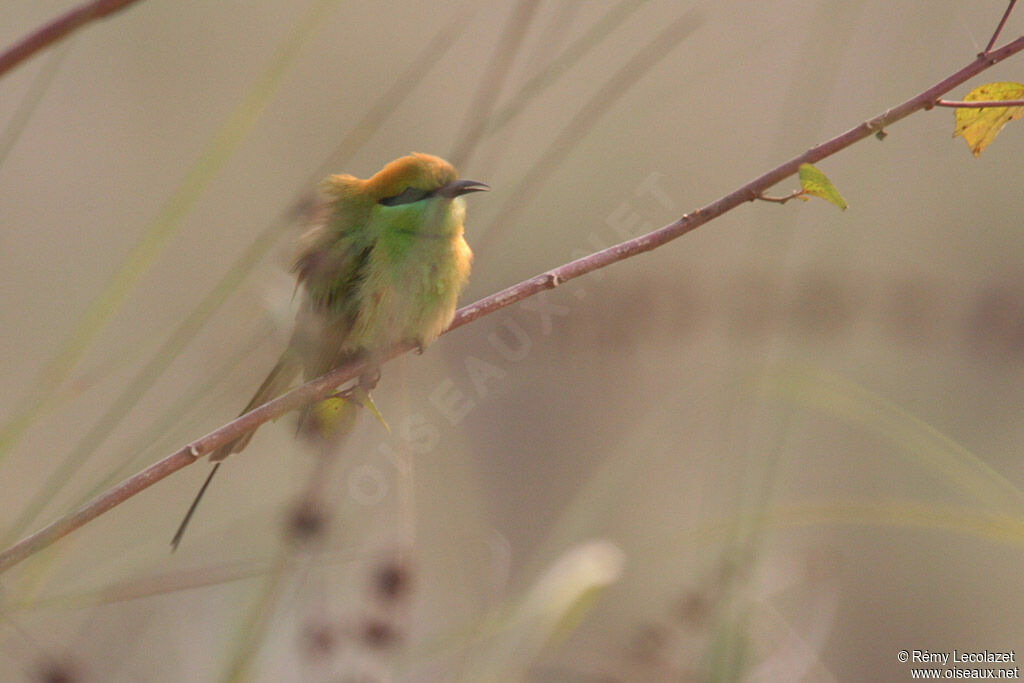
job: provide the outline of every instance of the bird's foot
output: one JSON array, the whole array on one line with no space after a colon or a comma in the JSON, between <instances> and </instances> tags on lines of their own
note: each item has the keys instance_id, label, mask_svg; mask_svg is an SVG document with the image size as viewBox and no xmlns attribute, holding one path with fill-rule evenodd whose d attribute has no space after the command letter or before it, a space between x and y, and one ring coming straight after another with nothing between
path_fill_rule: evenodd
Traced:
<instances>
[{"instance_id":1,"label":"bird's foot","mask_svg":"<svg viewBox=\"0 0 1024 683\"><path fill-rule=\"evenodd\" d=\"M381 376L380 366L376 364L372 364L363 370L359 375L357 384L359 388L366 392L373 390L379 383Z\"/></svg>"}]
</instances>

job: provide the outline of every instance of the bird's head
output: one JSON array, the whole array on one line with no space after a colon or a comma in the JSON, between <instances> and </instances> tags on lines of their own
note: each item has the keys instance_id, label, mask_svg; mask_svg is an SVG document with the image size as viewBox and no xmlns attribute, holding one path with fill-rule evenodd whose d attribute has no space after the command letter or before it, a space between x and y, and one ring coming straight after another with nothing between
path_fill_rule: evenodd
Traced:
<instances>
[{"instance_id":1,"label":"bird's head","mask_svg":"<svg viewBox=\"0 0 1024 683\"><path fill-rule=\"evenodd\" d=\"M441 228L440 223L455 225L460 233L464 204L452 201L464 194L491 189L485 184L469 180L460 180L453 166L439 157L426 154L415 153L393 160L368 179L359 179L349 175L334 175L325 180L325 188L334 198L333 203L336 208L350 215L352 221L367 221L378 214L381 219L374 224L381 226L393 226L402 232L432 230Z\"/></svg>"},{"instance_id":2,"label":"bird's head","mask_svg":"<svg viewBox=\"0 0 1024 683\"><path fill-rule=\"evenodd\" d=\"M328 177L325 182L325 190L336 197L351 198L357 197L387 206L396 206L435 197L452 198L471 192L490 190L486 184L469 180L460 180L453 166L439 157L427 154L413 153L391 161L369 179L360 179L350 175L336 175Z\"/></svg>"},{"instance_id":3,"label":"bird's head","mask_svg":"<svg viewBox=\"0 0 1024 683\"><path fill-rule=\"evenodd\" d=\"M386 206L396 206L413 203L432 198L444 198L451 199L467 193L488 190L488 185L474 181L458 179L458 175L453 166L446 161L436 156L425 154L413 153L390 162L366 182L365 190L380 204Z\"/></svg>"}]
</instances>

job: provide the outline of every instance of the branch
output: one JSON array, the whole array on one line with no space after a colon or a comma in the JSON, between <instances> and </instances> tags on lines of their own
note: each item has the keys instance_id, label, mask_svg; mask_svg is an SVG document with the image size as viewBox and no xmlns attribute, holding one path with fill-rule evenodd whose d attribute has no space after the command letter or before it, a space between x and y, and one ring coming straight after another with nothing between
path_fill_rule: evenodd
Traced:
<instances>
[{"instance_id":1,"label":"branch","mask_svg":"<svg viewBox=\"0 0 1024 683\"><path fill-rule=\"evenodd\" d=\"M934 103L934 106L956 108L979 108L1002 107L1024 106L1024 100L966 101L953 101L940 99Z\"/></svg>"},{"instance_id":2,"label":"branch","mask_svg":"<svg viewBox=\"0 0 1024 683\"><path fill-rule=\"evenodd\" d=\"M795 157L715 201L659 229L570 262L495 293L459 310L447 332L567 281L658 247L691 231L741 204L760 198L774 184L796 173L801 164L817 162L873 134L919 110L931 108L939 97L995 64L1024 49L1024 36L997 50L980 56L963 68L928 89L879 115ZM187 445L3 551L0 555L0 573L6 570L172 473L196 461L199 457L277 417L334 393L336 386L359 375L364 363L354 362L339 367L243 415ZM386 354L387 360L410 350L413 345L399 345Z\"/></svg>"},{"instance_id":3,"label":"branch","mask_svg":"<svg viewBox=\"0 0 1024 683\"><path fill-rule=\"evenodd\" d=\"M1010 0L1008 5L1001 19L983 52L982 55L986 55L990 52L1013 10L1016 0Z\"/></svg>"},{"instance_id":4,"label":"branch","mask_svg":"<svg viewBox=\"0 0 1024 683\"><path fill-rule=\"evenodd\" d=\"M43 25L0 53L0 76L37 52L64 38L71 33L91 21L105 17L118 11L138 0L92 0L77 7Z\"/></svg>"},{"instance_id":5,"label":"branch","mask_svg":"<svg viewBox=\"0 0 1024 683\"><path fill-rule=\"evenodd\" d=\"M755 199L762 201L781 204L784 204L793 199L804 196L808 193L804 190L793 190L789 195L781 196L783 197L770 196L763 194L759 194Z\"/></svg>"}]
</instances>

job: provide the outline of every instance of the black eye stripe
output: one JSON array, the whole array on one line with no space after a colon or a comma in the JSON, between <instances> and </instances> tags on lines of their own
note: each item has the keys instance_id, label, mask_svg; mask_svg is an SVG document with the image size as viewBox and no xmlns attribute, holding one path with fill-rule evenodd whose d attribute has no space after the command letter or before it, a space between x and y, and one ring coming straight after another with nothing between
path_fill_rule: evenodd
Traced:
<instances>
[{"instance_id":1,"label":"black eye stripe","mask_svg":"<svg viewBox=\"0 0 1024 683\"><path fill-rule=\"evenodd\" d=\"M386 206L392 206L417 202L434 194L431 191L413 187L408 187L397 195L380 199L379 203Z\"/></svg>"}]
</instances>

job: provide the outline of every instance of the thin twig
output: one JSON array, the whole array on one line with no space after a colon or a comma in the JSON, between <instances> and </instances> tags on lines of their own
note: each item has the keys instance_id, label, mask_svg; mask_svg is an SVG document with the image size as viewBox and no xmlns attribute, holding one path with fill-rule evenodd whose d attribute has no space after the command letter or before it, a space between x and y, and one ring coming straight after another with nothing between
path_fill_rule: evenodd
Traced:
<instances>
[{"instance_id":1,"label":"thin twig","mask_svg":"<svg viewBox=\"0 0 1024 683\"><path fill-rule=\"evenodd\" d=\"M802 163L815 163L873 134L919 110L930 107L939 97L995 64L1024 49L1024 37L1020 37L996 51L979 57L963 68L912 98L793 158L706 206L654 231L570 262L491 295L459 310L448 332L540 292L622 260L654 249L687 233L730 210L757 197L782 180L796 173ZM357 376L364 363L354 362L339 367L237 418L187 445L0 553L0 572L4 571L174 472L196 461L199 457L281 415L329 395L342 383ZM411 350L413 345L401 345L388 352L389 359Z\"/></svg>"},{"instance_id":2,"label":"thin twig","mask_svg":"<svg viewBox=\"0 0 1024 683\"><path fill-rule=\"evenodd\" d=\"M150 388L284 233L285 229L318 200L315 190L288 205L274 220L262 229L210 290L203 297L152 355L148 363L128 381L124 388L50 476L1 539L12 542L17 536L6 538L10 534L20 534L52 497L80 470L139 399ZM475 10L465 4L457 11L457 16L437 33L425 49L410 62L410 66L397 77L394 84L368 109L366 114L353 126L317 172L309 177L302 187L313 188L333 168L342 167L349 159L383 123L427 72L456 41L462 30L462 24Z\"/></svg>"},{"instance_id":3,"label":"thin twig","mask_svg":"<svg viewBox=\"0 0 1024 683\"><path fill-rule=\"evenodd\" d=\"M780 197L770 196L763 194L756 196L756 199L761 201L784 204L791 200L806 195L806 190L793 190L791 194Z\"/></svg>"},{"instance_id":4,"label":"thin twig","mask_svg":"<svg viewBox=\"0 0 1024 683\"><path fill-rule=\"evenodd\" d=\"M978 108L1001 107L1024 106L1024 100L1016 100L974 101L963 101L939 100L934 103L934 106L957 108Z\"/></svg>"},{"instance_id":5,"label":"thin twig","mask_svg":"<svg viewBox=\"0 0 1024 683\"><path fill-rule=\"evenodd\" d=\"M993 47L995 43L1014 7L1016 0L1010 0L1010 1L1000 21L982 54L987 55Z\"/></svg>"},{"instance_id":6,"label":"thin twig","mask_svg":"<svg viewBox=\"0 0 1024 683\"><path fill-rule=\"evenodd\" d=\"M0 76L37 52L62 39L87 23L107 16L123 9L138 0L94 0L83 4L50 21L21 39L0 53Z\"/></svg>"},{"instance_id":7,"label":"thin twig","mask_svg":"<svg viewBox=\"0 0 1024 683\"><path fill-rule=\"evenodd\" d=\"M289 68L295 64L300 50L318 29L323 28L330 13L340 6L340 0L311 0L310 4L278 45L265 68L206 144L175 187L101 288L78 317L71 330L39 371L28 396L21 401L14 415L5 418L0 427L0 460L5 457L38 419L53 409L57 401L57 389L127 298L132 289L152 265L211 183L247 136L281 84ZM60 476L60 467L54 476Z\"/></svg>"}]
</instances>

